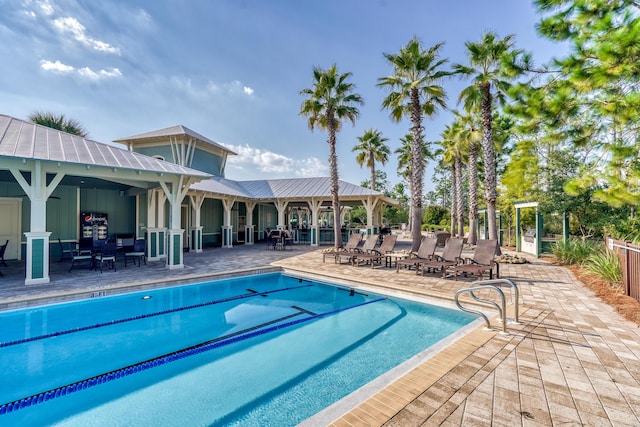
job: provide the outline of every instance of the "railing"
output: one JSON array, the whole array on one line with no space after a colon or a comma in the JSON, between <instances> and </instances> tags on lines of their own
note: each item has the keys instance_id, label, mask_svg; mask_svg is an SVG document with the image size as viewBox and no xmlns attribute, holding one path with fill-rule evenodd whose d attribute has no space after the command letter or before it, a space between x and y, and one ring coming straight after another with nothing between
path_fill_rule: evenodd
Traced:
<instances>
[{"instance_id":1,"label":"railing","mask_svg":"<svg viewBox=\"0 0 640 427\"><path fill-rule=\"evenodd\" d=\"M622 285L625 290L625 294L632 297L640 302L640 246L632 244L627 241L620 241L607 237L606 240L606 246L608 251L614 252L620 257L622 273Z\"/></svg>"},{"instance_id":2,"label":"railing","mask_svg":"<svg viewBox=\"0 0 640 427\"><path fill-rule=\"evenodd\" d=\"M483 312L466 307L463 307L459 300L459 296L464 293L467 293L476 301L483 304L489 305L496 308L500 314L500 318L502 325L502 333L507 334L506 300L504 293L499 285L508 285L513 289L514 307L514 319L513 324L519 324L519 293L517 285L512 281L508 279L491 279L489 280L476 281L471 283L471 287L458 290L455 295L454 300L457 306L460 310L481 316L485 321L487 329L491 328L490 320ZM483 289L488 289L497 291L500 300L500 306L496 302L478 297L474 292Z\"/></svg>"}]
</instances>

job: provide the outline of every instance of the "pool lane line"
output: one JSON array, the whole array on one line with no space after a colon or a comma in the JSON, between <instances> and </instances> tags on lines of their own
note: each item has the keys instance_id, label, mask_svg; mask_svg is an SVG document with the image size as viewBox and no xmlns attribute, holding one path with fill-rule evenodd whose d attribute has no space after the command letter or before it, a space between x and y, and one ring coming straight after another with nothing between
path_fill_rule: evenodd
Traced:
<instances>
[{"instance_id":1,"label":"pool lane line","mask_svg":"<svg viewBox=\"0 0 640 427\"><path fill-rule=\"evenodd\" d=\"M132 321L169 314L175 312L194 309L226 302L258 296L265 296L269 294L313 286L311 284L296 286L260 292L250 289L246 289L251 293L237 295L217 300L214 300L188 306L175 308L152 313L144 314L85 326L70 329L12 341L4 342L0 342L0 348L12 346L65 335L113 325L120 324Z\"/></svg>"},{"instance_id":2,"label":"pool lane line","mask_svg":"<svg viewBox=\"0 0 640 427\"><path fill-rule=\"evenodd\" d=\"M0 416L73 393L150 369L225 346L310 321L326 317L345 311L389 299L382 297L376 299L303 318L263 328L259 326L248 328L249 332L240 334L234 333L228 338L219 337L160 356L86 379L0 405ZM268 325L304 314L297 306L298 312L264 324Z\"/></svg>"}]
</instances>

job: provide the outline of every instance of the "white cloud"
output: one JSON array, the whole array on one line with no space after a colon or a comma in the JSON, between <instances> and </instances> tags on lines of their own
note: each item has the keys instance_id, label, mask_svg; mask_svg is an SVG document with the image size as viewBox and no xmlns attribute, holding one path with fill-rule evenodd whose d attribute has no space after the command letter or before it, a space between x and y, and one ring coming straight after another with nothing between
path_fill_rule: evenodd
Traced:
<instances>
[{"instance_id":1,"label":"white cloud","mask_svg":"<svg viewBox=\"0 0 640 427\"><path fill-rule=\"evenodd\" d=\"M172 76L170 79L171 85L175 87L182 92L194 98L203 99L211 95L216 96L221 95L242 96L240 95L253 96L254 92L254 89L248 86L244 85L238 80L234 80L230 82L222 83L217 83L213 81L208 81L203 87L193 82L190 78L178 76Z\"/></svg>"},{"instance_id":2,"label":"white cloud","mask_svg":"<svg viewBox=\"0 0 640 427\"><path fill-rule=\"evenodd\" d=\"M88 36L86 33L86 29L75 17L65 17L63 18L56 18L53 22L54 27L61 33L69 33L73 35L74 39L87 46L98 51L120 55L120 49L105 42L100 41Z\"/></svg>"},{"instance_id":3,"label":"white cloud","mask_svg":"<svg viewBox=\"0 0 640 427\"><path fill-rule=\"evenodd\" d=\"M42 69L46 71L50 71L65 74L74 73L82 77L96 81L105 78L116 78L122 76L122 74L118 68L112 68L110 71L102 69L97 72L88 67L85 67L77 69L72 66L64 64L58 60L54 62L46 60L41 60L40 64Z\"/></svg>"},{"instance_id":4,"label":"white cloud","mask_svg":"<svg viewBox=\"0 0 640 427\"><path fill-rule=\"evenodd\" d=\"M114 68L110 71L105 71L107 70L102 69L97 72L94 71L88 67L84 67L78 70L78 74L84 77L94 80L98 80L104 78L113 78L122 76L122 74L118 68Z\"/></svg>"},{"instance_id":5,"label":"white cloud","mask_svg":"<svg viewBox=\"0 0 640 427\"><path fill-rule=\"evenodd\" d=\"M69 73L74 71L74 67L62 63L58 60L53 62L46 60L41 60L40 65L41 63L41 68L47 71L50 71L62 73Z\"/></svg>"},{"instance_id":6,"label":"white cloud","mask_svg":"<svg viewBox=\"0 0 640 427\"><path fill-rule=\"evenodd\" d=\"M39 11L43 15L47 16L51 16L54 12L54 8L49 0L25 0L22 5L27 10L23 11L30 17L34 18L40 14L35 12Z\"/></svg>"},{"instance_id":7,"label":"white cloud","mask_svg":"<svg viewBox=\"0 0 640 427\"><path fill-rule=\"evenodd\" d=\"M260 173L268 172L273 177L288 177L292 176L303 177L308 177L327 176L328 172L327 164L314 157L303 159L295 159L271 151L263 150L244 145L237 146L228 144L223 144L238 154L228 158L228 167L239 170L248 171L248 170Z\"/></svg>"},{"instance_id":8,"label":"white cloud","mask_svg":"<svg viewBox=\"0 0 640 427\"><path fill-rule=\"evenodd\" d=\"M44 0L42 1L38 1L36 2L43 13L44 15L49 16L53 14L54 10L52 5L48 0Z\"/></svg>"}]
</instances>

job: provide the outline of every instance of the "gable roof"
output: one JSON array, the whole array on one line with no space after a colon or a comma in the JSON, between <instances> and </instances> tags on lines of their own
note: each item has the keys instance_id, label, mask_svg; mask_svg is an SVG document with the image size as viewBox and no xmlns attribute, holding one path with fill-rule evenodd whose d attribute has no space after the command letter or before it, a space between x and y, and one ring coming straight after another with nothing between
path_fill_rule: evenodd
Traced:
<instances>
[{"instance_id":1,"label":"gable roof","mask_svg":"<svg viewBox=\"0 0 640 427\"><path fill-rule=\"evenodd\" d=\"M211 175L200 171L157 159L138 153L70 134L65 132L11 117L6 115L0 115L0 156L28 159L97 166L112 167L126 169L179 174L208 179Z\"/></svg>"},{"instance_id":2,"label":"gable roof","mask_svg":"<svg viewBox=\"0 0 640 427\"><path fill-rule=\"evenodd\" d=\"M183 135L188 136L212 146L233 155L237 154L226 147L182 125L178 125L166 128L135 135L114 140L114 142L125 143L131 143L140 141L159 139L165 139L172 136L181 136Z\"/></svg>"},{"instance_id":3,"label":"gable roof","mask_svg":"<svg viewBox=\"0 0 640 427\"><path fill-rule=\"evenodd\" d=\"M313 198L324 199L331 198L331 179L327 177L260 180L246 181L234 181L217 177L191 184L191 189L209 192L229 196L260 200L289 199L306 199ZM339 181L339 196L343 199L354 199L359 200L366 196L380 197L390 203L394 202L383 194L343 181Z\"/></svg>"}]
</instances>

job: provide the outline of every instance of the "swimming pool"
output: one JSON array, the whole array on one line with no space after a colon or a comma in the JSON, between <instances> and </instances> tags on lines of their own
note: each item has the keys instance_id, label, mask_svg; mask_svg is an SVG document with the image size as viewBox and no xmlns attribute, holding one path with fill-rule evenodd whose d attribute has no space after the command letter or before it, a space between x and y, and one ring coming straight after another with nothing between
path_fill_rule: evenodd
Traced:
<instances>
[{"instance_id":1,"label":"swimming pool","mask_svg":"<svg viewBox=\"0 0 640 427\"><path fill-rule=\"evenodd\" d=\"M458 311L312 281L277 273L264 274L14 311L0 314L0 425L208 425L295 425L476 319Z\"/></svg>"}]
</instances>

